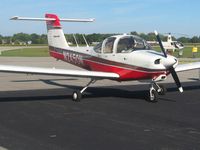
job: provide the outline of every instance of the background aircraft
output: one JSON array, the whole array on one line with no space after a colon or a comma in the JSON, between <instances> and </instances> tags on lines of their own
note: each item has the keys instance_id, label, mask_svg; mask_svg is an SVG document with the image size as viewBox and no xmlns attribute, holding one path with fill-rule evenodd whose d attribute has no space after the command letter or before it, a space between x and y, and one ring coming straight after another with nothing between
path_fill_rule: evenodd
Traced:
<instances>
[{"instance_id":1,"label":"background aircraft","mask_svg":"<svg viewBox=\"0 0 200 150\"><path fill-rule=\"evenodd\" d=\"M163 47L164 45L165 50L168 50L170 53L170 51L174 52L176 49L179 53L179 56L182 56L183 54L183 50L184 46L181 42L177 41L173 41L172 38L172 37L171 33L168 33L167 37L167 41L166 42L162 41Z\"/></svg>"},{"instance_id":2,"label":"background aircraft","mask_svg":"<svg viewBox=\"0 0 200 150\"><path fill-rule=\"evenodd\" d=\"M181 55L182 57L183 53L184 44L178 41L173 41L171 33L168 33L167 36L167 41L162 41L163 46L164 48L167 52L167 53L171 54L175 51L177 50L180 57ZM156 41L148 41L149 44L154 45L159 43Z\"/></svg>"},{"instance_id":3,"label":"background aircraft","mask_svg":"<svg viewBox=\"0 0 200 150\"><path fill-rule=\"evenodd\" d=\"M149 90L147 93L147 97L149 101L154 102L158 101L158 94L164 95L166 91L165 87L156 83L160 81L166 80L167 76L171 73L180 92L184 92L176 72L200 68L200 63L187 64L183 65L178 65L178 60L174 57L166 53L162 43L159 36L157 32L155 32L157 38L159 43L162 50L162 53L157 52L151 48L151 46L143 39L137 36L129 35L116 35L105 39L105 40L93 47L85 46L87 47L70 47L66 40L61 26L60 21L73 22L91 22L95 19L59 19L57 15L51 14L46 14L44 18L36 18L14 17L10 19L15 20L46 21L47 27L47 32L49 48L49 52L51 56L55 58L73 64L89 71L48 68L14 66L0 65L0 71L3 72L26 73L37 74L53 75L60 76L73 76L80 77L91 78L91 81L84 87L80 90L74 91L72 97L73 101L80 101L83 93L90 85L94 83L98 80L105 79L109 79L121 82L123 81L136 80L143 80L150 79L151 81Z\"/></svg>"}]
</instances>

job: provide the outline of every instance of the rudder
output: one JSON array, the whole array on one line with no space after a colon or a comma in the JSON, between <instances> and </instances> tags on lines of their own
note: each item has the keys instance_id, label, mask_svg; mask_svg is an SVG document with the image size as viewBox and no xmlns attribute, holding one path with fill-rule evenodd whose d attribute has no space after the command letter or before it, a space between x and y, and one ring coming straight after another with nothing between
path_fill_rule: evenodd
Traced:
<instances>
[{"instance_id":1,"label":"rudder","mask_svg":"<svg viewBox=\"0 0 200 150\"><path fill-rule=\"evenodd\" d=\"M54 48L63 48L63 49L67 47L69 47L69 46L66 40L64 33L62 29L62 27L60 23L60 20L58 16L54 14L45 14L45 18L51 19L53 20L46 20L47 27L47 31L48 43L51 48L53 47Z\"/></svg>"}]
</instances>

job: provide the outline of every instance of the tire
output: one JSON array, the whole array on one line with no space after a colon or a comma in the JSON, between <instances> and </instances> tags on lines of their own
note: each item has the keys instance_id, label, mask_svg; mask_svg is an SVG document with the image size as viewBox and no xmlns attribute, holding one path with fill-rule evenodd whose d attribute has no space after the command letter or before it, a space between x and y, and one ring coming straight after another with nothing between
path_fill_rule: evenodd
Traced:
<instances>
[{"instance_id":1,"label":"tire","mask_svg":"<svg viewBox=\"0 0 200 150\"><path fill-rule=\"evenodd\" d=\"M154 103L158 101L158 93L155 89L151 89L148 93L148 98L147 98L149 102L150 102Z\"/></svg>"},{"instance_id":2,"label":"tire","mask_svg":"<svg viewBox=\"0 0 200 150\"><path fill-rule=\"evenodd\" d=\"M166 87L163 85L159 85L159 86L161 90L161 91L157 93L160 95L165 95L167 91Z\"/></svg>"},{"instance_id":3,"label":"tire","mask_svg":"<svg viewBox=\"0 0 200 150\"><path fill-rule=\"evenodd\" d=\"M80 102L82 98L82 95L80 91L74 91L72 96L72 100L76 102Z\"/></svg>"}]
</instances>

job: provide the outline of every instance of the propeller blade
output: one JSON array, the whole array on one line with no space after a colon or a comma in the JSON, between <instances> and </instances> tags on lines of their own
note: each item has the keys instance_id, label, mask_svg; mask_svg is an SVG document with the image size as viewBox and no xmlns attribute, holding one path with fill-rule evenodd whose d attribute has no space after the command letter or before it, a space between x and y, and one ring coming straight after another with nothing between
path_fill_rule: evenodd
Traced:
<instances>
[{"instance_id":1,"label":"propeller blade","mask_svg":"<svg viewBox=\"0 0 200 150\"><path fill-rule=\"evenodd\" d=\"M158 41L161 49L165 57L167 58L167 55L162 43L162 42L159 35L157 31L155 31L155 34Z\"/></svg>"},{"instance_id":2,"label":"propeller blade","mask_svg":"<svg viewBox=\"0 0 200 150\"><path fill-rule=\"evenodd\" d=\"M170 73L171 73L174 80L178 88L181 93L183 92L183 89L181 85L180 81L176 72L173 66L170 68L169 69Z\"/></svg>"}]
</instances>

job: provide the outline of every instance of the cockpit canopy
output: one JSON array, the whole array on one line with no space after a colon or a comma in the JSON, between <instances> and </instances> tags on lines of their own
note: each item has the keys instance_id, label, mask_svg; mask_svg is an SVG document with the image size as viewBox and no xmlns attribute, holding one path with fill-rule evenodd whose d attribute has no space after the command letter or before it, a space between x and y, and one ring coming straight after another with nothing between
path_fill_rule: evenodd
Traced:
<instances>
[{"instance_id":1,"label":"cockpit canopy","mask_svg":"<svg viewBox=\"0 0 200 150\"><path fill-rule=\"evenodd\" d=\"M151 48L151 46L143 39L137 36L131 35L116 35L118 36L113 36L106 39L102 42L98 44L94 47L94 51L98 53L129 53L133 51L140 50L150 50Z\"/></svg>"}]
</instances>

